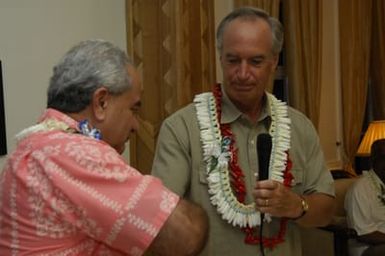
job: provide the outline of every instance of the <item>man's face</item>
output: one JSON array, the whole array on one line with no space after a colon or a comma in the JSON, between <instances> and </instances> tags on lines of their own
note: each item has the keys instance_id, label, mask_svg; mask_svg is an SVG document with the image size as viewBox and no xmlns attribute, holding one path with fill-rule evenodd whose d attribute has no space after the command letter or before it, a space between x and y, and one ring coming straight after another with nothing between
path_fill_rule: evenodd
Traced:
<instances>
[{"instance_id":1,"label":"man's face","mask_svg":"<svg viewBox=\"0 0 385 256\"><path fill-rule=\"evenodd\" d=\"M106 118L104 128L102 132L103 139L113 147L120 153L123 153L125 148L125 144L129 139L131 133L136 131L139 127L139 122L137 118L137 115L141 105L141 89L139 75L133 66L128 66L128 73L132 80L132 88L129 90L119 95L112 97Z\"/></svg>"},{"instance_id":2,"label":"man's face","mask_svg":"<svg viewBox=\"0 0 385 256\"><path fill-rule=\"evenodd\" d=\"M271 30L267 22L261 19L248 20L236 19L226 26L223 36L223 46L220 59L223 72L223 82L226 93L235 105L242 111L243 107L247 109L256 105L263 97L264 91L268 84L270 78L273 74L277 63L278 57L272 55L272 37Z\"/></svg>"}]
</instances>

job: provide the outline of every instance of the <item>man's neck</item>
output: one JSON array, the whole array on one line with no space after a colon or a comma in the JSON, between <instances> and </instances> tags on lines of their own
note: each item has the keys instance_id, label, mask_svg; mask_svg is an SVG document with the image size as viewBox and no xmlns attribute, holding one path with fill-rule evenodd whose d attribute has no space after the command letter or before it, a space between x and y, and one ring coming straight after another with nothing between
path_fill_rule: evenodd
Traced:
<instances>
[{"instance_id":1,"label":"man's neck","mask_svg":"<svg viewBox=\"0 0 385 256\"><path fill-rule=\"evenodd\" d=\"M249 104L238 104L235 102L232 103L238 108L239 112L240 111L248 118L250 122L255 123L257 122L262 112L263 106L265 101L265 97L262 98L262 99L257 102L259 103Z\"/></svg>"}]
</instances>

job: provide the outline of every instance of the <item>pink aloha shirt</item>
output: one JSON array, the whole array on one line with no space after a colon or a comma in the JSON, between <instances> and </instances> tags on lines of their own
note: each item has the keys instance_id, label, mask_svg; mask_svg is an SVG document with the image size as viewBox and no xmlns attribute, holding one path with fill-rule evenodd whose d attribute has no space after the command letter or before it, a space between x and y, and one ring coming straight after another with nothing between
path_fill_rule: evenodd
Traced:
<instances>
[{"instance_id":1,"label":"pink aloha shirt","mask_svg":"<svg viewBox=\"0 0 385 256\"><path fill-rule=\"evenodd\" d=\"M149 176L143 175L125 163L125 161L114 149L104 142L76 133L70 133L60 130L35 132L19 142L17 148L6 163L0 179L0 255L67 255L142 255L151 243L170 214L176 206L179 197L164 187L159 179ZM77 122L65 115L52 109L47 109L40 121L54 119L65 123L77 130Z\"/></svg>"}]
</instances>

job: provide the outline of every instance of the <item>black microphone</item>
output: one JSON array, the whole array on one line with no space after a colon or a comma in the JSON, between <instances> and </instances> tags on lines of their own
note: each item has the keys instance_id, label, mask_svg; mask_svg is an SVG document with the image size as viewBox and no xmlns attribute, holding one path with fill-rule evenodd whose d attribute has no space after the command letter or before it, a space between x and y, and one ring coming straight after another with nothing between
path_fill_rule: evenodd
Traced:
<instances>
[{"instance_id":1,"label":"black microphone","mask_svg":"<svg viewBox=\"0 0 385 256\"><path fill-rule=\"evenodd\" d=\"M269 168L270 158L272 146L272 139L269 133L263 133L258 135L257 140L257 145L258 165L259 169L258 174L258 179L261 180L267 180L269 175ZM265 255L264 249L264 245L262 241L263 239L263 225L264 221L265 213L261 212L260 215L260 221L259 234L261 241L259 245L261 254L263 256Z\"/></svg>"},{"instance_id":2,"label":"black microphone","mask_svg":"<svg viewBox=\"0 0 385 256\"><path fill-rule=\"evenodd\" d=\"M260 180L264 180L268 179L270 158L272 146L272 139L269 133L263 133L258 135L257 142L258 166L259 166L258 179Z\"/></svg>"}]
</instances>

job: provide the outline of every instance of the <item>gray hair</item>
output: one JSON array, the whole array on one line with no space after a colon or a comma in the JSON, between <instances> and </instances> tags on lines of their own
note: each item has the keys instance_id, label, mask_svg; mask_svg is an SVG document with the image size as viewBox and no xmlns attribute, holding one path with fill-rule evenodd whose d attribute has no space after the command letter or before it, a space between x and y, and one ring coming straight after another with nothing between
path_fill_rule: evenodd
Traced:
<instances>
[{"instance_id":1,"label":"gray hair","mask_svg":"<svg viewBox=\"0 0 385 256\"><path fill-rule=\"evenodd\" d=\"M217 29L216 37L217 43L217 48L220 54L223 48L223 37L224 31L227 25L234 20L239 18L247 20L248 19L257 19L259 18L265 20L269 25L271 29L272 33L272 55L278 55L282 49L284 36L283 33L283 27L279 20L271 16L266 12L260 9L252 7L241 7L234 10L225 17L220 23Z\"/></svg>"},{"instance_id":2,"label":"gray hair","mask_svg":"<svg viewBox=\"0 0 385 256\"><path fill-rule=\"evenodd\" d=\"M48 96L47 105L48 108L53 108L66 113L75 113L85 109L91 102L92 96L95 90L101 87L106 87L111 94L119 94L131 88L131 80L127 71L127 66L132 64L132 62L124 51L111 43L100 39L82 41L70 49L53 69L53 74L50 80L50 84L47 92Z\"/></svg>"}]
</instances>

